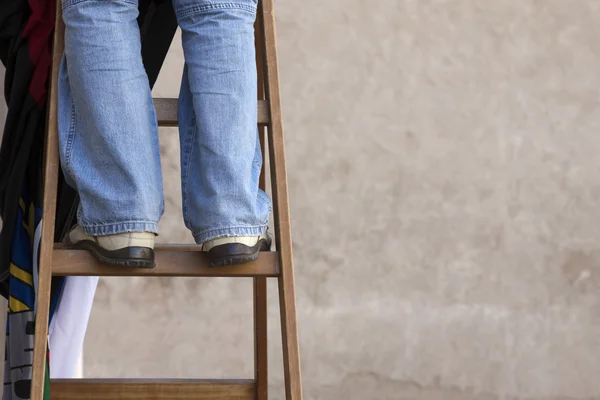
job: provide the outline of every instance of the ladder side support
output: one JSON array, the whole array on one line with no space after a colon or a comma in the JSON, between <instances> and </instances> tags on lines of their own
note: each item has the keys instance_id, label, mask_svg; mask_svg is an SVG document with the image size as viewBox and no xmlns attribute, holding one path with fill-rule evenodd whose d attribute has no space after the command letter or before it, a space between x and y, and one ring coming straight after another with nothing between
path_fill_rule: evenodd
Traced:
<instances>
[{"instance_id":1,"label":"ladder side support","mask_svg":"<svg viewBox=\"0 0 600 400\"><path fill-rule=\"evenodd\" d=\"M268 333L267 314L267 278L261 277L253 279L254 288L254 336L255 374L256 389L255 400L268 400L268 352L267 337Z\"/></svg>"},{"instance_id":2,"label":"ladder side support","mask_svg":"<svg viewBox=\"0 0 600 400\"><path fill-rule=\"evenodd\" d=\"M254 367L255 373L255 400L268 400L268 318L267 295L267 279L264 277L253 278L254 317L254 349L255 363ZM261 118L260 105L265 104L264 75L264 36L263 32L264 26L261 16L257 15L255 26L255 41L257 76L257 94L259 102L259 119L258 132L262 155L265 154L265 126L260 124ZM259 183L259 188L266 191L265 157L263 156L263 163ZM268 121L268 109L265 109L266 115L265 121Z\"/></svg>"},{"instance_id":3,"label":"ladder side support","mask_svg":"<svg viewBox=\"0 0 600 400\"><path fill-rule=\"evenodd\" d=\"M273 0L263 0L260 4L259 12L264 25L265 49L265 80L266 96L269 103L270 119L268 126L271 175L274 204L275 230L275 237L281 270L278 278L280 305L286 400L302 400L302 395L300 361L297 326L292 245L285 157L278 68Z\"/></svg>"},{"instance_id":4,"label":"ladder side support","mask_svg":"<svg viewBox=\"0 0 600 400\"><path fill-rule=\"evenodd\" d=\"M43 400L47 350L49 312L52 269L52 257L53 249L58 180L60 162L58 148L58 115L57 111L58 101L57 91L59 70L64 48L64 25L62 20L61 1L56 0L56 20L53 44L51 74L51 83L49 87L49 99L47 109L47 135L45 143L45 157L42 228L40 256L39 263L39 274L36 297L36 309L33 366L31 388L31 400Z\"/></svg>"}]
</instances>

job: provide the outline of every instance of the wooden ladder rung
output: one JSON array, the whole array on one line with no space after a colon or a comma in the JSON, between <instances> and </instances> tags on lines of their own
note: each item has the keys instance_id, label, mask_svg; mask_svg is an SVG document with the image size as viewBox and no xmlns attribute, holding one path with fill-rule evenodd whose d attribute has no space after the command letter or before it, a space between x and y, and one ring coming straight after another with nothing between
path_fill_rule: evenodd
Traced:
<instances>
[{"instance_id":1,"label":"wooden ladder rung","mask_svg":"<svg viewBox=\"0 0 600 400\"><path fill-rule=\"evenodd\" d=\"M171 98L155 98L153 99L156 111L159 126L163 126L167 127L172 126L177 126L178 122L178 100ZM268 104L266 100L258 100L258 125L263 126L267 125L270 121Z\"/></svg>"},{"instance_id":2,"label":"wooden ladder rung","mask_svg":"<svg viewBox=\"0 0 600 400\"><path fill-rule=\"evenodd\" d=\"M88 251L64 249L59 243L53 251L52 262L52 274L56 276L163 276L174 277L178 276L185 277L277 277L279 273L278 257L276 252L262 252L257 261L240 265L216 268L210 267L205 254L199 251L199 246L173 245L158 245L155 249L156 268L150 269L144 269L107 266L97 261Z\"/></svg>"},{"instance_id":3,"label":"wooden ladder rung","mask_svg":"<svg viewBox=\"0 0 600 400\"><path fill-rule=\"evenodd\" d=\"M168 400L189 400L193 399L216 400L254 400L255 394L255 384L253 380L139 380L125 379L121 380L115 379L76 379L68 380L52 379L50 390L51 400Z\"/></svg>"}]
</instances>

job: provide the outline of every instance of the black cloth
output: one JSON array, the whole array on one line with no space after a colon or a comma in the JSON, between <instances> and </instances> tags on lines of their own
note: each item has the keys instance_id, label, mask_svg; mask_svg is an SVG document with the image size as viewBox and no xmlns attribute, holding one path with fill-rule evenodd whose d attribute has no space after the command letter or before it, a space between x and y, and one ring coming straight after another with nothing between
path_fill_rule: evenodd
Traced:
<instances>
[{"instance_id":1,"label":"black cloth","mask_svg":"<svg viewBox=\"0 0 600 400\"><path fill-rule=\"evenodd\" d=\"M6 69L4 94L8 109L0 151L0 215L4 224L0 233L0 295L7 297L10 253L19 205L19 200L24 193L41 208L42 202L42 191L43 149L45 136L47 87L50 68L50 53L54 15L54 0L0 0L0 60ZM138 19L142 35L142 56L152 87L155 82L177 27L175 15L170 1L160 0L140 0L140 14ZM55 240L59 241L75 222L75 214L78 204L77 193L66 184L61 174L59 181L55 233Z\"/></svg>"},{"instance_id":2,"label":"black cloth","mask_svg":"<svg viewBox=\"0 0 600 400\"><path fill-rule=\"evenodd\" d=\"M40 46L50 33L34 27L43 27L43 22L36 24L32 15L34 10L26 0L3 0L0 9L0 59L6 68L5 85L4 93L8 110L0 152L0 211L3 222L3 227L0 233L0 294L7 296L7 280L9 273L9 257L17 220L17 211L19 207L19 200L24 193L37 204L41 204L42 191L41 186L42 156L45 120L45 82L39 82L39 77L47 74L44 63L48 62L49 50ZM39 5L34 1L34 6Z\"/></svg>"}]
</instances>

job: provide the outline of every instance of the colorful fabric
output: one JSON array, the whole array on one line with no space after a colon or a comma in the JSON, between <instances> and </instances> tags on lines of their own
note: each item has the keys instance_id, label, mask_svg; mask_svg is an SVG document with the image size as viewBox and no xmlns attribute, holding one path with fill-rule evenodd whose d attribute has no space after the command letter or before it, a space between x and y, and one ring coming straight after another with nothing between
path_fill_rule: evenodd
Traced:
<instances>
[{"instance_id":1,"label":"colorful fabric","mask_svg":"<svg viewBox=\"0 0 600 400\"><path fill-rule=\"evenodd\" d=\"M18 224L13 241L13 250L11 254L9 285L9 306L6 329L3 400L29 399L32 373L33 355L35 308L35 297L37 282L37 262L39 250L41 231L41 210L28 196L23 196L20 200L20 204L17 217ZM60 291L55 291L51 301L50 316L54 315ZM49 399L49 390L44 398Z\"/></svg>"},{"instance_id":2,"label":"colorful fabric","mask_svg":"<svg viewBox=\"0 0 600 400\"><path fill-rule=\"evenodd\" d=\"M3 0L0 9L0 59L6 67L5 94L8 110L0 153L0 211L3 221L3 228L0 234L0 291L8 300L9 307L6 327L4 400L30 399L35 309L35 289L37 278L37 264L42 215L41 209L42 199L42 160L45 126L47 83L51 61L50 49L54 24L54 0ZM53 279L52 309L56 307L63 279Z\"/></svg>"}]
</instances>

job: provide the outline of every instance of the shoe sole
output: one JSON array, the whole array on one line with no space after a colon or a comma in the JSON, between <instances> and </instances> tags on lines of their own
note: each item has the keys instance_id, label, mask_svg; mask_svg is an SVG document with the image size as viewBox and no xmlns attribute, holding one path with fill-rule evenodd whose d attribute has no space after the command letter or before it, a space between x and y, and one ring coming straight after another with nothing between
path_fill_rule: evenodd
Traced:
<instances>
[{"instance_id":1,"label":"shoe sole","mask_svg":"<svg viewBox=\"0 0 600 400\"><path fill-rule=\"evenodd\" d=\"M107 250L103 248L95 242L85 240L75 243L71 243L67 236L65 244L71 248L79 250L87 250L98 260L104 264L112 266L131 268L151 269L155 267L154 254L154 250L147 247L140 247L134 246L112 251Z\"/></svg>"},{"instance_id":2,"label":"shoe sole","mask_svg":"<svg viewBox=\"0 0 600 400\"><path fill-rule=\"evenodd\" d=\"M252 247L237 243L232 243L216 246L207 252L211 267L223 267L242 264L252 262L257 260L261 251L268 251L271 246L271 240L264 239L260 239L255 246Z\"/></svg>"}]
</instances>

